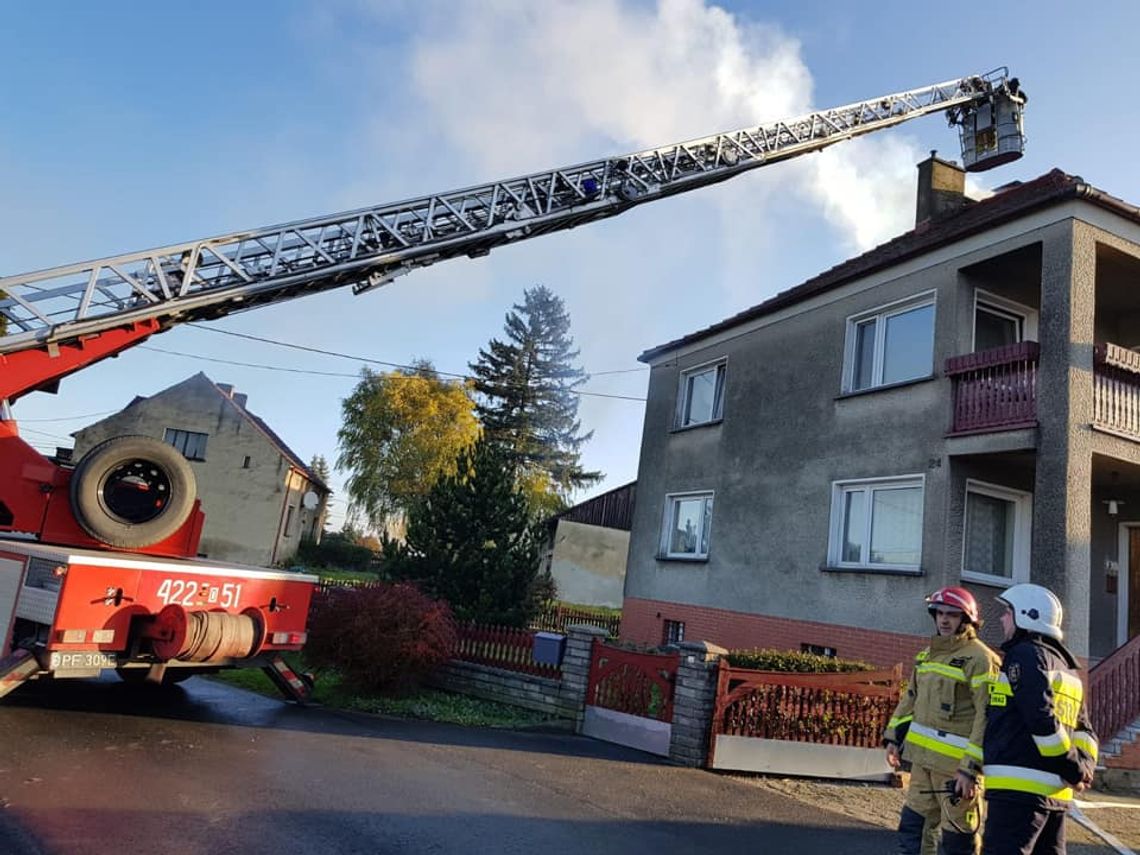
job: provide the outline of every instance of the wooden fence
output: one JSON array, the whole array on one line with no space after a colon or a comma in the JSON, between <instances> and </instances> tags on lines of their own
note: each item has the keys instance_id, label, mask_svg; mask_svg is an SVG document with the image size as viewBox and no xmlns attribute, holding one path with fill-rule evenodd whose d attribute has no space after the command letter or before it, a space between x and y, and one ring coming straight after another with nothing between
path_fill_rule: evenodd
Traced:
<instances>
[{"instance_id":1,"label":"wooden fence","mask_svg":"<svg viewBox=\"0 0 1140 855\"><path fill-rule=\"evenodd\" d=\"M717 734L873 748L879 747L886 724L899 700L902 665L883 671L818 674L757 671L732 667L723 661L720 665L710 744L714 745Z\"/></svg>"},{"instance_id":2,"label":"wooden fence","mask_svg":"<svg viewBox=\"0 0 1140 855\"><path fill-rule=\"evenodd\" d=\"M593 625L606 630L611 637L617 637L620 628L621 614L606 615L559 605L547 605L530 623L531 629L565 633L568 626L579 624Z\"/></svg>"},{"instance_id":3,"label":"wooden fence","mask_svg":"<svg viewBox=\"0 0 1140 855\"><path fill-rule=\"evenodd\" d=\"M536 662L533 657L535 630L467 623L458 625L458 642L454 659L530 674L558 679L561 673L561 666Z\"/></svg>"}]
</instances>

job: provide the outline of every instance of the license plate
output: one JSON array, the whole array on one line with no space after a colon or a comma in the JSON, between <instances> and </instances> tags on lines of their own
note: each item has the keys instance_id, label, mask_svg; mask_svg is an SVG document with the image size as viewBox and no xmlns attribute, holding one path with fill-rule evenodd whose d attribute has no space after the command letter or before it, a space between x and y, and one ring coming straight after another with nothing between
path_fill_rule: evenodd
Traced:
<instances>
[{"instance_id":1,"label":"license plate","mask_svg":"<svg viewBox=\"0 0 1140 855\"><path fill-rule=\"evenodd\" d=\"M50 669L54 671L80 669L85 670L115 668L117 664L116 658L111 654L98 651L76 651L72 652L60 651L52 651L50 657Z\"/></svg>"}]
</instances>

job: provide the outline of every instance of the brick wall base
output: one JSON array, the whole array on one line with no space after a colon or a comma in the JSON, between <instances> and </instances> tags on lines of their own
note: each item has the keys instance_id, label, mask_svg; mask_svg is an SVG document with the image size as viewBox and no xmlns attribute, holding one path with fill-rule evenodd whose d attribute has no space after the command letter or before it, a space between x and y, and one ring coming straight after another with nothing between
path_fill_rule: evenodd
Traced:
<instances>
[{"instance_id":1,"label":"brick wall base","mask_svg":"<svg viewBox=\"0 0 1140 855\"><path fill-rule=\"evenodd\" d=\"M907 669L916 653L928 643L929 637L823 623L767 616L699 606L642 599L626 598L622 606L621 639L656 645L662 643L663 624L664 620L683 621L685 640L710 642L728 649L769 648L798 651L804 643L834 649L840 658L860 660L888 668L901 661ZM869 624L873 623L874 616L869 616Z\"/></svg>"},{"instance_id":2,"label":"brick wall base","mask_svg":"<svg viewBox=\"0 0 1140 855\"><path fill-rule=\"evenodd\" d=\"M451 660L428 677L428 684L449 691L516 706L573 720L578 713L580 704L578 697L569 697L561 681L457 660Z\"/></svg>"}]
</instances>

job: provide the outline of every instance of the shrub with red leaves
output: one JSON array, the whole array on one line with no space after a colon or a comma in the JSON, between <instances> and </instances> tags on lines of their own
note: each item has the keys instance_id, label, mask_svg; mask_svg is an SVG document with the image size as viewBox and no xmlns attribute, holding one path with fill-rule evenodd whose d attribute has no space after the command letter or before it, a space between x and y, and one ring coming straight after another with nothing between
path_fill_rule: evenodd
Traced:
<instances>
[{"instance_id":1,"label":"shrub with red leaves","mask_svg":"<svg viewBox=\"0 0 1140 855\"><path fill-rule=\"evenodd\" d=\"M416 687L427 674L447 660L456 646L456 629L450 607L443 600L433 600L409 583L380 583L369 587L331 589L314 595L305 654L308 661L315 666L335 669L356 690L390 693L406 692Z\"/></svg>"}]
</instances>

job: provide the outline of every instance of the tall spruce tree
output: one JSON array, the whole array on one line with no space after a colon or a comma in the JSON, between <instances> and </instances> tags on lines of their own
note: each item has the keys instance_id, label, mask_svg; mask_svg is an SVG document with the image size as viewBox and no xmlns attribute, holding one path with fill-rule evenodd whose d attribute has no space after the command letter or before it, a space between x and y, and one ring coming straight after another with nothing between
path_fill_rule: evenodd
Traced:
<instances>
[{"instance_id":1,"label":"tall spruce tree","mask_svg":"<svg viewBox=\"0 0 1140 855\"><path fill-rule=\"evenodd\" d=\"M570 319L562 300L543 285L524 290L524 302L514 305L505 322L505 340L493 339L470 366L479 398L475 407L487 439L505 448L506 458L517 474L532 476L535 472L544 473L563 498L573 489L586 486L601 480L601 473L584 471L579 464L580 449L593 433L580 434L576 389L588 380L588 375L574 363L579 354L570 335Z\"/></svg>"},{"instance_id":2,"label":"tall spruce tree","mask_svg":"<svg viewBox=\"0 0 1140 855\"><path fill-rule=\"evenodd\" d=\"M522 627L541 605L541 597L549 595L550 577L540 573L541 531L532 520L526 496L518 489L500 446L481 440L459 455L456 473L439 478L422 502L409 509L405 541L386 540L383 547L384 569L392 579L412 581L431 596L447 600L458 619Z\"/></svg>"}]
</instances>

